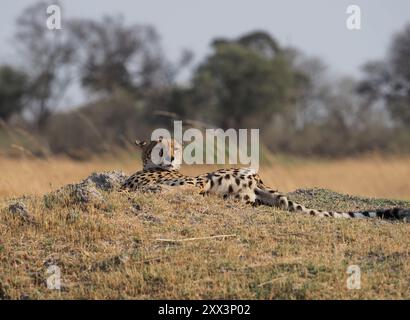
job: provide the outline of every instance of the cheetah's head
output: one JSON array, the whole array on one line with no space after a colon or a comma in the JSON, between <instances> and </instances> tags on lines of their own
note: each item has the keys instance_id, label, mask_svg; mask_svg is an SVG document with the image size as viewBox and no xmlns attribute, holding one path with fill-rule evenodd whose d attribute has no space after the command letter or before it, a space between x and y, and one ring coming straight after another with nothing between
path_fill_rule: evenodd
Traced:
<instances>
[{"instance_id":1,"label":"cheetah's head","mask_svg":"<svg viewBox=\"0 0 410 320\"><path fill-rule=\"evenodd\" d=\"M135 143L142 152L142 158L143 166L144 170L156 168L160 169L169 170L179 170L182 159L182 146L174 139L170 139L159 137L157 140L149 142L136 140Z\"/></svg>"}]
</instances>

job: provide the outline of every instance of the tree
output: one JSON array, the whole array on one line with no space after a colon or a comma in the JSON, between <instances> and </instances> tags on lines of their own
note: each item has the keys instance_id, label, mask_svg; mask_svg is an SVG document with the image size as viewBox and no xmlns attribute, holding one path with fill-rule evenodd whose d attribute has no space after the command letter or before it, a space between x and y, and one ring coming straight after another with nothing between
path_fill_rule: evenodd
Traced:
<instances>
[{"instance_id":1,"label":"tree","mask_svg":"<svg viewBox=\"0 0 410 320\"><path fill-rule=\"evenodd\" d=\"M392 92L387 98L391 106L391 111L393 116L408 127L410 127L410 23L402 31L395 35L392 45L390 55L394 81L391 82Z\"/></svg>"},{"instance_id":2,"label":"tree","mask_svg":"<svg viewBox=\"0 0 410 320\"><path fill-rule=\"evenodd\" d=\"M380 101L384 102L393 119L397 122L407 127L410 127L410 23L400 32L393 37L392 43L388 57L385 61L375 61L367 63L363 66L364 78L359 84L357 89L359 93L367 98L369 102L375 103Z\"/></svg>"},{"instance_id":3,"label":"tree","mask_svg":"<svg viewBox=\"0 0 410 320\"><path fill-rule=\"evenodd\" d=\"M12 114L20 112L24 108L23 100L27 87L27 77L25 73L16 69L10 66L4 65L0 67L0 118L7 121Z\"/></svg>"},{"instance_id":4,"label":"tree","mask_svg":"<svg viewBox=\"0 0 410 320\"><path fill-rule=\"evenodd\" d=\"M294 74L295 90L295 100L291 107L287 113L287 117L292 119L288 119L297 130L304 126L321 121L326 108L326 101L331 90L330 80L327 71L327 66L320 58L307 56L295 48L290 47L283 50L290 64ZM284 125L290 125L289 123Z\"/></svg>"},{"instance_id":5,"label":"tree","mask_svg":"<svg viewBox=\"0 0 410 320\"><path fill-rule=\"evenodd\" d=\"M16 22L16 31L15 38L17 46L25 65L29 79L28 90L28 105L40 130L44 127L53 110L57 107L58 103L63 96L72 79L72 75L69 69L73 60L75 49L67 38L67 33L60 30L49 30L46 24L48 3L44 2L40 2L25 9L18 18Z\"/></svg>"},{"instance_id":6,"label":"tree","mask_svg":"<svg viewBox=\"0 0 410 320\"><path fill-rule=\"evenodd\" d=\"M391 48L390 55L391 62L394 73L400 77L402 81L406 83L406 85L410 85L410 23L401 31L394 36Z\"/></svg>"},{"instance_id":7,"label":"tree","mask_svg":"<svg viewBox=\"0 0 410 320\"><path fill-rule=\"evenodd\" d=\"M83 86L93 92L111 94L118 89L123 89L127 91L136 93L168 84L171 80L171 68L162 54L158 35L154 27L139 25L126 25L121 16L106 16L100 21L82 19L70 20L69 25L70 35L78 49L77 56L79 74Z\"/></svg>"},{"instance_id":8,"label":"tree","mask_svg":"<svg viewBox=\"0 0 410 320\"><path fill-rule=\"evenodd\" d=\"M193 77L193 88L194 102L201 110L195 109L195 113L204 117L207 121L212 122L225 128L260 125L270 119L272 115L286 107L292 97L294 86L294 75L287 60L276 43L268 34L258 32L251 33L233 41L218 39L213 42L213 52L196 70Z\"/></svg>"}]
</instances>

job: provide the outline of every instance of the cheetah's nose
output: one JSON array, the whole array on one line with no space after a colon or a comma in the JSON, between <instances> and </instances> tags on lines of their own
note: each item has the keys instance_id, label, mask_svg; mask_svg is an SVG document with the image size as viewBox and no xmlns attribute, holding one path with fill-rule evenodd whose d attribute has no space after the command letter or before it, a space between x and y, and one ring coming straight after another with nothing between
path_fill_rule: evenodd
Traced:
<instances>
[{"instance_id":1,"label":"cheetah's nose","mask_svg":"<svg viewBox=\"0 0 410 320\"><path fill-rule=\"evenodd\" d=\"M171 162L173 162L175 158L173 157L175 156L171 156Z\"/></svg>"}]
</instances>

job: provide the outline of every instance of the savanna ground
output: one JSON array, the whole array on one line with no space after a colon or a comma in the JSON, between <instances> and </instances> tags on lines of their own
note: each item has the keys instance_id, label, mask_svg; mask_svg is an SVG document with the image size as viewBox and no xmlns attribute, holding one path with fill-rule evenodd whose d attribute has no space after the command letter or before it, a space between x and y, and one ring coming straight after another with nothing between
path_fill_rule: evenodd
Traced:
<instances>
[{"instance_id":1,"label":"savanna ground","mask_svg":"<svg viewBox=\"0 0 410 320\"><path fill-rule=\"evenodd\" d=\"M94 171L122 170L129 174L141 167L135 158L125 155L115 159L107 157L86 162L76 162L66 159L0 159L0 298L61 299L105 299L109 298L142 299L164 298L259 299L410 299L410 224L375 220L342 220L314 218L283 212L274 208L264 207L253 208L212 196L200 197L195 190L188 188L166 190L159 194L103 192L104 200L87 203L78 203L67 194L59 195L65 199L43 196L68 183L78 182ZM260 172L264 182L289 194L294 199L307 205L324 209L347 210L396 206L410 207L410 158L368 156L355 159L335 160L310 160L279 157L267 159ZM47 267L52 264L61 268L62 287L60 291L46 289ZM361 289L347 290L347 267L356 264L361 268ZM7 208L17 198L26 205L29 218L11 213ZM189 174L204 172L215 168L203 167L184 167L183 172ZM325 188L352 196L345 195L313 187ZM359 198L358 195L377 198Z\"/></svg>"}]
</instances>

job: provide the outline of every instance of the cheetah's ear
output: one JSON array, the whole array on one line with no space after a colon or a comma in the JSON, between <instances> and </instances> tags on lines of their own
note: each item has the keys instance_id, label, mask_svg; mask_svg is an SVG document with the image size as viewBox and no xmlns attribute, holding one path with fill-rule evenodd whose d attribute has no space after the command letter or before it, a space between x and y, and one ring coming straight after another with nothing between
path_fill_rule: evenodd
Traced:
<instances>
[{"instance_id":1,"label":"cheetah's ear","mask_svg":"<svg viewBox=\"0 0 410 320\"><path fill-rule=\"evenodd\" d=\"M143 141L135 140L135 143L137 147L142 148L147 145L146 141Z\"/></svg>"}]
</instances>

